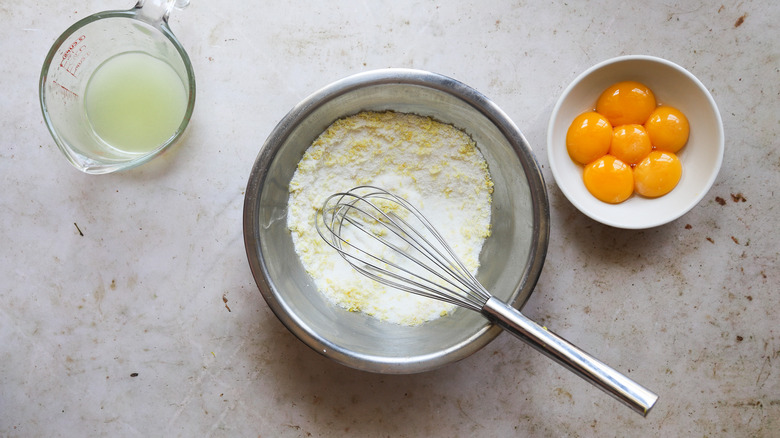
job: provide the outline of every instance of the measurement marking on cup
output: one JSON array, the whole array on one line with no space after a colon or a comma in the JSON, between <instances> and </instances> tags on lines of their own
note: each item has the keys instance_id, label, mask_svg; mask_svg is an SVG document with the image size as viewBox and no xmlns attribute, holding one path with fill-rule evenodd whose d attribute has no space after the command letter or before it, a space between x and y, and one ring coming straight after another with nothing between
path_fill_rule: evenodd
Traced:
<instances>
[{"instance_id":1,"label":"measurement marking on cup","mask_svg":"<svg viewBox=\"0 0 780 438\"><path fill-rule=\"evenodd\" d=\"M55 80L52 80L52 83L58 86L67 92L73 95L73 96L78 97L78 94L75 93L70 90L66 87L60 84Z\"/></svg>"},{"instance_id":2,"label":"measurement marking on cup","mask_svg":"<svg viewBox=\"0 0 780 438\"><path fill-rule=\"evenodd\" d=\"M76 77L76 73L84 60L90 53L84 51L87 47L81 43L86 40L86 35L82 34L71 44L62 56L59 66L65 70L74 77ZM73 67L73 65L75 56L79 55L80 57Z\"/></svg>"}]
</instances>

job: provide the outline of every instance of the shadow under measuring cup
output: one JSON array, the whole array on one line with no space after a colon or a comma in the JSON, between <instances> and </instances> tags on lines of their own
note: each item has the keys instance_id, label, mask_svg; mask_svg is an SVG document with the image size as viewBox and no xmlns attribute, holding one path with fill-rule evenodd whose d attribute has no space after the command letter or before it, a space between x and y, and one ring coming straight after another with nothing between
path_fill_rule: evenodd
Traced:
<instances>
[{"instance_id":1,"label":"shadow under measuring cup","mask_svg":"<svg viewBox=\"0 0 780 438\"><path fill-rule=\"evenodd\" d=\"M179 140L190 120L195 100L195 79L189 57L168 26L168 18L174 6L185 7L188 0L140 0L132 9L124 11L107 11L94 14L75 23L55 41L44 62L39 83L40 102L45 122L57 145L74 166L85 173L102 174L132 168L148 161Z\"/></svg>"}]
</instances>

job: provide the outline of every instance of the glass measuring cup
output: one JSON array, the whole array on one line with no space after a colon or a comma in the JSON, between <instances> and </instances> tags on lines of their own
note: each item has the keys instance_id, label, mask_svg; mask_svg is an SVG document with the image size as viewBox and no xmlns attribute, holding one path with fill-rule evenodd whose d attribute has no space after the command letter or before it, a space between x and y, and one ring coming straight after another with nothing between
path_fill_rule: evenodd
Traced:
<instances>
[{"instance_id":1,"label":"glass measuring cup","mask_svg":"<svg viewBox=\"0 0 780 438\"><path fill-rule=\"evenodd\" d=\"M195 79L189 57L168 26L168 18L174 6L185 7L189 0L140 0L132 9L124 11L105 11L91 15L73 24L55 41L44 62L39 83L39 94L44 120L57 145L74 166L85 173L102 174L135 167L148 161L179 140L190 120L195 100Z\"/></svg>"}]
</instances>

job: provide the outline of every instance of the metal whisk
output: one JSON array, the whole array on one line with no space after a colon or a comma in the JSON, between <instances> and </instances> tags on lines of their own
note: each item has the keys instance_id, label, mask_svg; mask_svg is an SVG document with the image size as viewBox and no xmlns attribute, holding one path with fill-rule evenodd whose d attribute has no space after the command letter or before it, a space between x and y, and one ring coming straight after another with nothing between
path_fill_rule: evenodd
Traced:
<instances>
[{"instance_id":1,"label":"metal whisk","mask_svg":"<svg viewBox=\"0 0 780 438\"><path fill-rule=\"evenodd\" d=\"M317 215L317 229L320 236L342 256L358 272L376 281L400 290L453 304L479 312L488 319L574 372L644 416L648 413L657 400L658 396L525 316L519 311L491 295L470 272L431 223L409 202L381 188L370 186L358 186L346 192L330 195Z\"/></svg>"}]
</instances>

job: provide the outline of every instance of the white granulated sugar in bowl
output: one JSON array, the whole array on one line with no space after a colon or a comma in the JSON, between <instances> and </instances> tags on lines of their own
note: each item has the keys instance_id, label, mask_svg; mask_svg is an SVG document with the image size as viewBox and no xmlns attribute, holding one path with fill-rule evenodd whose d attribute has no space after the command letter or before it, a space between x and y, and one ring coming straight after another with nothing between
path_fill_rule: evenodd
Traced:
<instances>
[{"instance_id":1,"label":"white granulated sugar in bowl","mask_svg":"<svg viewBox=\"0 0 780 438\"><path fill-rule=\"evenodd\" d=\"M475 274L479 266L479 254L485 240L490 234L490 205L493 184L485 161L472 139L461 130L426 117L389 111L385 112L364 112L338 120L322 133L305 152L290 183L288 222L297 254L320 292L335 304L349 310L362 312L382 320L404 325L417 325L449 314L456 306L390 288L363 276L356 271L318 235L315 225L316 213L328 196L361 185L378 186L404 198L420 210L439 231L471 272Z\"/></svg>"}]
</instances>

